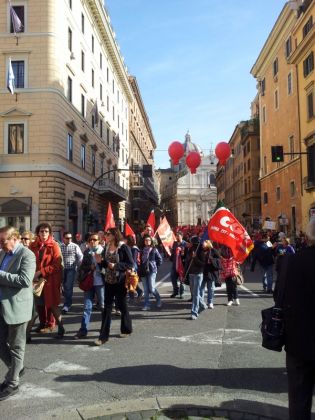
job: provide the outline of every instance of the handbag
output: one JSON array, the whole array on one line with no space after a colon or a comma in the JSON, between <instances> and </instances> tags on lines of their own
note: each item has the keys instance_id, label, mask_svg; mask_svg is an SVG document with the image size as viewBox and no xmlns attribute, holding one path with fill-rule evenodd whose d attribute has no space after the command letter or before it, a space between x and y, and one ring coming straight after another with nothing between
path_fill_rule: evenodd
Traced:
<instances>
[{"instance_id":1,"label":"handbag","mask_svg":"<svg viewBox=\"0 0 315 420\"><path fill-rule=\"evenodd\" d=\"M80 289L84 291L88 291L93 287L93 283L94 279L93 272L91 271L82 279L84 280L79 281L79 283L78 285Z\"/></svg>"},{"instance_id":2,"label":"handbag","mask_svg":"<svg viewBox=\"0 0 315 420\"><path fill-rule=\"evenodd\" d=\"M130 292L135 292L137 286L139 281L139 277L137 273L133 270L127 270L125 274L126 277L125 284L126 289Z\"/></svg>"},{"instance_id":3,"label":"handbag","mask_svg":"<svg viewBox=\"0 0 315 420\"><path fill-rule=\"evenodd\" d=\"M260 328L262 336L262 345L265 349L281 352L284 345L284 325L283 310L278 307L270 307L261 311L262 318L262 322Z\"/></svg>"},{"instance_id":4,"label":"handbag","mask_svg":"<svg viewBox=\"0 0 315 420\"><path fill-rule=\"evenodd\" d=\"M42 293L44 286L47 280L41 277L41 278L37 279L39 280L33 281L33 292L34 296L40 297Z\"/></svg>"}]
</instances>

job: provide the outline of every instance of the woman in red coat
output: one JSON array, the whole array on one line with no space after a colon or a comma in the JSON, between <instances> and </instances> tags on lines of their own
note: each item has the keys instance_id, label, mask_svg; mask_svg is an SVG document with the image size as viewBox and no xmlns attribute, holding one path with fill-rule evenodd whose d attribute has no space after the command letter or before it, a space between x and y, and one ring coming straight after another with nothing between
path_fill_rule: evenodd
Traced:
<instances>
[{"instance_id":1,"label":"woman in red coat","mask_svg":"<svg viewBox=\"0 0 315 420\"><path fill-rule=\"evenodd\" d=\"M42 277L42 278L46 279L41 298L43 298L43 303L47 311L50 309L55 319L58 326L58 332L56 338L63 338L65 332L60 311L58 307L60 303L60 293L62 273L62 257L60 248L58 244L52 237L52 229L50 223L42 223L37 226L35 231L37 236L36 240L30 245L30 249L33 251L36 257L36 272L33 280L37 280ZM41 310L37 310L41 319Z\"/></svg>"}]
</instances>

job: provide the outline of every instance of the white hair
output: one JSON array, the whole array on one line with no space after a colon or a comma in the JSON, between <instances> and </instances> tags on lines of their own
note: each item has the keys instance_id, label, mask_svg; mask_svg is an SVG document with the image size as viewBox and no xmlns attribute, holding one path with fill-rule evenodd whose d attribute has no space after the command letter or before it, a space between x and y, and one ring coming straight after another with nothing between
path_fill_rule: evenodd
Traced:
<instances>
[{"instance_id":1,"label":"white hair","mask_svg":"<svg viewBox=\"0 0 315 420\"><path fill-rule=\"evenodd\" d=\"M315 244L315 217L312 217L309 222L306 228L306 234L309 240L312 244Z\"/></svg>"}]
</instances>

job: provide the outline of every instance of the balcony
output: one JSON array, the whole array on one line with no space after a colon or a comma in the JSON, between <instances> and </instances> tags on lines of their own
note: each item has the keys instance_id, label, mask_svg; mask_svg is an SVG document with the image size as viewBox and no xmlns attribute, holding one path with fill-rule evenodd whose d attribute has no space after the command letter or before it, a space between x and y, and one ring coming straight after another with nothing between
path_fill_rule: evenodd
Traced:
<instances>
[{"instance_id":1,"label":"balcony","mask_svg":"<svg viewBox=\"0 0 315 420\"><path fill-rule=\"evenodd\" d=\"M128 196L128 191L126 190L122 187L115 181L111 179L100 179L98 183L99 192L104 195L110 200L118 202L121 201L126 200Z\"/></svg>"}]
</instances>

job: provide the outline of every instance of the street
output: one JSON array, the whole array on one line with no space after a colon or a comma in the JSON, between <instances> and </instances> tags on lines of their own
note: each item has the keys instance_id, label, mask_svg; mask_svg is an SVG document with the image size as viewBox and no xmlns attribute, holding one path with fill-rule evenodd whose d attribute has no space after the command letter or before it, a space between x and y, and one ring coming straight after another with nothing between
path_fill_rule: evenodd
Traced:
<instances>
[{"instance_id":1,"label":"street","mask_svg":"<svg viewBox=\"0 0 315 420\"><path fill-rule=\"evenodd\" d=\"M93 340L97 338L100 325L100 312L93 313L91 328L88 338L74 341L73 337L79 327L82 310L82 292L77 288L75 292L75 303L70 314L65 317L66 335L63 341L54 340L50 335L33 334L32 344L27 345L25 362L26 374L22 379L20 393L8 400L1 403L1 418L31 419L63 418L62 410L130 400L136 401L159 397L193 398L210 396L218 398L227 407L231 406L249 411L253 410L259 411L260 407L277 416L269 418L287 418L287 394L284 351L280 354L262 349L259 329L261 309L272 306L272 295L262 294L259 273L245 273L246 282L240 290L240 306L226 307L225 289L217 290L214 310L208 309L202 312L196 321L190 320L190 305L187 301L191 295L186 291L184 300L168 298L172 291L169 275L170 264L166 261L161 268L158 277L159 288L163 301L162 310L157 310L153 301L150 312L141 312L142 305L135 301L130 304L134 331L129 338L119 338L120 319L113 316L110 341L101 347L93 347ZM1 364L1 376L6 372Z\"/></svg>"}]
</instances>

